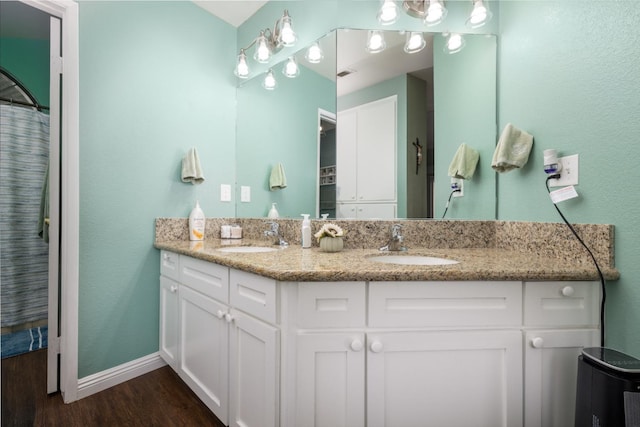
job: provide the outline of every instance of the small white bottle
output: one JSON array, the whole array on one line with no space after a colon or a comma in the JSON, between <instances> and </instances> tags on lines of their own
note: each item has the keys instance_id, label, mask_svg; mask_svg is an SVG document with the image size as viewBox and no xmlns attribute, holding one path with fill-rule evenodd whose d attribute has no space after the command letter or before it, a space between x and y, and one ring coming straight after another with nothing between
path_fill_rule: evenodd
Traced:
<instances>
[{"instance_id":1,"label":"small white bottle","mask_svg":"<svg viewBox=\"0 0 640 427\"><path fill-rule=\"evenodd\" d=\"M302 248L311 248L311 226L309 218L309 214L301 214L303 217L301 233L302 239Z\"/></svg>"},{"instance_id":2,"label":"small white bottle","mask_svg":"<svg viewBox=\"0 0 640 427\"><path fill-rule=\"evenodd\" d=\"M269 210L268 214L268 218L273 218L271 219L279 218L279 214L276 208L276 203L272 203L271 209Z\"/></svg>"},{"instance_id":3,"label":"small white bottle","mask_svg":"<svg viewBox=\"0 0 640 427\"><path fill-rule=\"evenodd\" d=\"M205 225L206 221L205 216L201 208L200 209L199 201L197 201L195 206L191 212L189 218L189 240L194 241L200 241L204 240L205 229Z\"/></svg>"}]
</instances>

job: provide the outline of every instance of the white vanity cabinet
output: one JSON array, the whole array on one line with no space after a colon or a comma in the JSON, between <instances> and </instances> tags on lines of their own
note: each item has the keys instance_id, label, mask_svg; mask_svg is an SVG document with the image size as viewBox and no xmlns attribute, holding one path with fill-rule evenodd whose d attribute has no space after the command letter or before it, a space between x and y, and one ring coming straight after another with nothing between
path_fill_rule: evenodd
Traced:
<instances>
[{"instance_id":1,"label":"white vanity cabinet","mask_svg":"<svg viewBox=\"0 0 640 427\"><path fill-rule=\"evenodd\" d=\"M241 272L240 277L227 267L181 255L163 252L161 269L160 340L160 355L221 421L230 426L257 427L274 427L278 425L279 328L263 320L275 321L275 315L264 319L265 311L260 296L267 287L275 290L275 281ZM165 271L164 266L166 255L178 261L177 281L168 278L165 273L176 276L172 270ZM268 309L275 313L275 306Z\"/></svg>"},{"instance_id":2,"label":"white vanity cabinet","mask_svg":"<svg viewBox=\"0 0 640 427\"><path fill-rule=\"evenodd\" d=\"M359 218L395 218L396 193L396 181L397 97L393 96L338 112L339 127L337 132L336 171L336 200L339 204L338 217Z\"/></svg>"},{"instance_id":3,"label":"white vanity cabinet","mask_svg":"<svg viewBox=\"0 0 640 427\"><path fill-rule=\"evenodd\" d=\"M525 427L554 427L573 426L576 394L577 359L584 347L600 346L599 313L600 290L598 282L525 282L524 287L525 293L524 316L524 329L525 369L524 373L525 397Z\"/></svg>"}]
</instances>

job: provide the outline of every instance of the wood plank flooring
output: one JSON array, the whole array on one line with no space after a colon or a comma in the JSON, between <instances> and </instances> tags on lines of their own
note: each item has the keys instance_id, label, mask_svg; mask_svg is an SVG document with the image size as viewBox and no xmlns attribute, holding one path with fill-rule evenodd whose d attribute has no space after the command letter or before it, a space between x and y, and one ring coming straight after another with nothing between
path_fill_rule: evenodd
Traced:
<instances>
[{"instance_id":1,"label":"wood plank flooring","mask_svg":"<svg viewBox=\"0 0 640 427\"><path fill-rule=\"evenodd\" d=\"M205 426L220 427L224 426L169 367L164 367L124 383L70 404L64 404L60 394L46 395L46 350L42 350L2 360L1 385L2 400L1 426L62 426L66 427L153 426Z\"/></svg>"}]
</instances>

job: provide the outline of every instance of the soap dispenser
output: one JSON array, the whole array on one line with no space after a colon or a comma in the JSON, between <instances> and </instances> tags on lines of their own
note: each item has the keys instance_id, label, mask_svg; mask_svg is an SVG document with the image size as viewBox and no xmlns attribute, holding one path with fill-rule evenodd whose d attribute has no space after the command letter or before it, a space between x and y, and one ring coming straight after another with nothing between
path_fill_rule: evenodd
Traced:
<instances>
[{"instance_id":1,"label":"soap dispenser","mask_svg":"<svg viewBox=\"0 0 640 427\"><path fill-rule=\"evenodd\" d=\"M279 214L276 208L276 203L272 203L271 209L269 210L268 214L268 218L273 218L271 219L279 218Z\"/></svg>"},{"instance_id":2,"label":"soap dispenser","mask_svg":"<svg viewBox=\"0 0 640 427\"><path fill-rule=\"evenodd\" d=\"M309 218L309 214L301 214L303 217L301 233L302 239L302 248L311 248L311 226Z\"/></svg>"},{"instance_id":3,"label":"soap dispenser","mask_svg":"<svg viewBox=\"0 0 640 427\"><path fill-rule=\"evenodd\" d=\"M189 240L194 241L201 241L204 239L206 219L204 214L201 208L200 209L199 201L197 201L195 206L192 210L189 216Z\"/></svg>"}]
</instances>

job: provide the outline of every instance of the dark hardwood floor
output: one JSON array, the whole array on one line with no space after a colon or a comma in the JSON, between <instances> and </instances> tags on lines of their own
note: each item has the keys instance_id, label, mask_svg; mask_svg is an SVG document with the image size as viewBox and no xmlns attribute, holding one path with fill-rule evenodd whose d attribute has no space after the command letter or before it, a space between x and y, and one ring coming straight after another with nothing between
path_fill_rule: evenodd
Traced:
<instances>
[{"instance_id":1,"label":"dark hardwood floor","mask_svg":"<svg viewBox=\"0 0 640 427\"><path fill-rule=\"evenodd\" d=\"M1 385L2 399L1 426L62 426L66 427L119 426L207 426L220 427L224 426L169 367L165 367L70 404L64 404L60 394L46 395L46 349L2 360Z\"/></svg>"}]
</instances>

